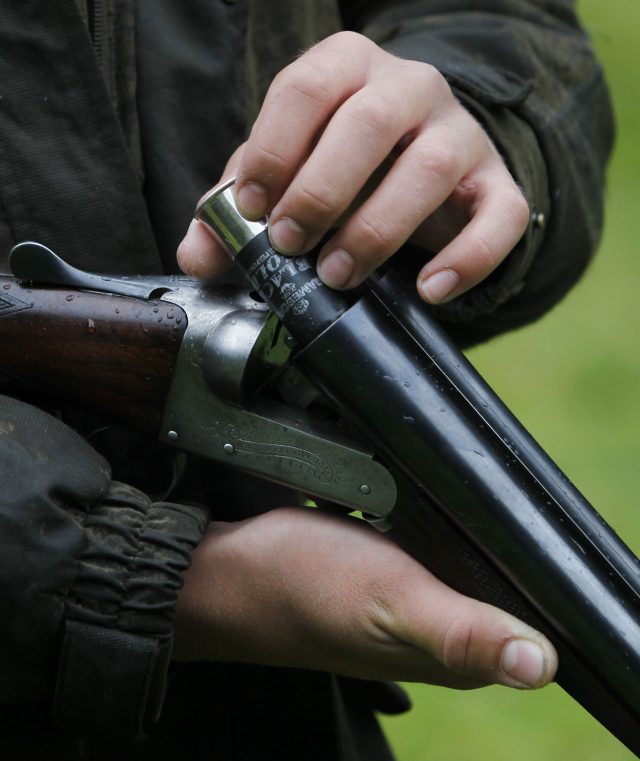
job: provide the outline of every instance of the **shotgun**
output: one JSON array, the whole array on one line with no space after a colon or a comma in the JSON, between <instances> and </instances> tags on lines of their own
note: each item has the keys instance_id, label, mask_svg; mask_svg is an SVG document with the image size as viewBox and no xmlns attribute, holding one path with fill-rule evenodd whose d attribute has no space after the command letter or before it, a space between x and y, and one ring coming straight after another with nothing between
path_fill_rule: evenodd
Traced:
<instances>
[{"instance_id":1,"label":"shotgun","mask_svg":"<svg viewBox=\"0 0 640 761\"><path fill-rule=\"evenodd\" d=\"M204 197L195 215L215 230L247 277L250 287L215 285L185 277L122 277L90 274L73 268L41 244L26 242L15 247L9 260L15 277L0 276L0 388L18 394L28 393L78 405L114 421L156 435L165 443L355 510L452 587L465 594L503 608L547 635L559 653L558 683L640 758L640 569L636 558L524 429L425 310L411 284L393 270L371 279L356 295L333 292L318 280L312 257L284 257L270 247L265 223L245 222L235 210L229 182Z\"/></svg>"}]
</instances>

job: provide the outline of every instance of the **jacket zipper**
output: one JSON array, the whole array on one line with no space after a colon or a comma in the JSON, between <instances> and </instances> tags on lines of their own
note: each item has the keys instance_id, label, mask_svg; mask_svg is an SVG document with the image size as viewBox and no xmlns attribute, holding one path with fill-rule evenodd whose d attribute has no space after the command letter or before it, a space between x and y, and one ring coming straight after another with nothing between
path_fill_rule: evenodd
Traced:
<instances>
[{"instance_id":1,"label":"jacket zipper","mask_svg":"<svg viewBox=\"0 0 640 761\"><path fill-rule=\"evenodd\" d=\"M100 65L104 64L104 50L105 4L104 0L87 0L89 27L95 53Z\"/></svg>"}]
</instances>

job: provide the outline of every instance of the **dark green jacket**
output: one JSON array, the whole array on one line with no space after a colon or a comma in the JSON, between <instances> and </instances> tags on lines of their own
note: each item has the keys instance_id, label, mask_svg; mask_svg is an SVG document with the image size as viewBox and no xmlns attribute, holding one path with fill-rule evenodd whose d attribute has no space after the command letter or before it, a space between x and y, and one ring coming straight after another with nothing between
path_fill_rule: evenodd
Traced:
<instances>
[{"instance_id":1,"label":"dark green jacket","mask_svg":"<svg viewBox=\"0 0 640 761\"><path fill-rule=\"evenodd\" d=\"M92 0L0 0L0 264L14 241L38 239L86 270L139 273L173 270L175 249L189 222L196 199L217 180L229 153L242 141L273 75L313 42L343 27L362 31L394 54L435 64L446 75L459 98L486 127L530 201L533 219L521 244L489 279L465 296L434 311L462 343L471 343L533 320L561 298L580 275L594 252L601 229L604 167L612 139L611 113L601 72L569 0L366 0L339 3L334 0ZM147 741L126 751L104 741L99 746L82 736L149 722L162 702L176 588L203 524L200 514L184 506L151 505L141 494L112 486L107 467L65 433L6 401L1 414L21 424L20 457L12 439L0 453L0 475L14 487L0 497L0 609L0 750L9 758L148 758L365 759L388 758L371 713L374 707L398 708L400 703L375 686L301 672L207 664L172 668L164 711ZM143 545L158 564L153 589L135 590L135 557ZM168 558L138 525L152 525L159 515L175 554ZM242 493L235 483L229 491L231 508L266 497ZM104 563L99 584L92 574L96 555L115 549L117 560ZM62 441L79 467L70 471L55 467ZM132 518L123 530L115 507L125 504ZM112 616L114 596L128 616ZM71 726L66 729L51 721L51 710Z\"/></svg>"},{"instance_id":2,"label":"dark green jacket","mask_svg":"<svg viewBox=\"0 0 640 761\"><path fill-rule=\"evenodd\" d=\"M93 48L72 0L46 4L32 0L18 4L5 0L0 4L1 36L0 80L4 90L0 108L0 138L4 148L0 168L0 244L37 237L71 260L99 270L153 271L173 266L175 248L189 221L195 199L215 181L231 149L241 141L273 75L310 44L344 25L362 31L396 54L433 63L446 74L460 98L486 126L528 198L535 219L545 219L544 228L532 224L522 244L491 278L469 295L437 311L463 341L473 342L534 319L560 299L583 271L597 245L602 222L603 173L612 138L611 113L602 74L585 34L578 28L571 0L413 0L409 2L349 2L290 0L198 3L188 12L167 1L138 0L134 12L132 0L99 0L111 9L100 32L99 55L106 70L107 95ZM92 230L90 251L82 233Z\"/></svg>"}]
</instances>

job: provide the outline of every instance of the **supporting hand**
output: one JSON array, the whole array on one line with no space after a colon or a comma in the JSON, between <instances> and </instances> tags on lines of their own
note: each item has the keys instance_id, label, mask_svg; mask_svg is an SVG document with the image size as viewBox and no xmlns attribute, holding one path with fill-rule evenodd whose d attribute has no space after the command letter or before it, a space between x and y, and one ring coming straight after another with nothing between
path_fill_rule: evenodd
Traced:
<instances>
[{"instance_id":1,"label":"supporting hand","mask_svg":"<svg viewBox=\"0 0 640 761\"><path fill-rule=\"evenodd\" d=\"M236 524L214 524L197 551L179 601L175 654L178 658L227 660L323 670L355 677L429 682L459 688L470 688L495 683L521 688L541 687L552 679L557 665L555 650L544 637L505 612L463 596L443 584L388 539L357 519L299 508L280 509Z\"/></svg>"}]
</instances>

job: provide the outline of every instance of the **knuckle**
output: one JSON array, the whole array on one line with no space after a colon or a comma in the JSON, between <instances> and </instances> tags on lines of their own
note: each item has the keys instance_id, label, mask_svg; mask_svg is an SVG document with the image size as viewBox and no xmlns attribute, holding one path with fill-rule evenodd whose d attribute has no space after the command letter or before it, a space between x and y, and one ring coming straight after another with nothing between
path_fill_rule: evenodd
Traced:
<instances>
[{"instance_id":1,"label":"knuckle","mask_svg":"<svg viewBox=\"0 0 640 761\"><path fill-rule=\"evenodd\" d=\"M365 249L372 259L378 260L386 255L393 253L395 249L395 242L391 228L384 224L382 220L371 221L364 216L359 219L359 228L356 233L356 238L363 249Z\"/></svg>"},{"instance_id":2,"label":"knuckle","mask_svg":"<svg viewBox=\"0 0 640 761\"><path fill-rule=\"evenodd\" d=\"M407 580L399 567L392 563L383 563L384 574L379 574L379 569L368 578L359 580L359 601L370 636L381 643L396 642L398 638L399 621L398 608L404 607L398 591Z\"/></svg>"},{"instance_id":3,"label":"knuckle","mask_svg":"<svg viewBox=\"0 0 640 761\"><path fill-rule=\"evenodd\" d=\"M254 149L254 162L256 167L269 167L268 172L276 172L280 170L284 170L288 168L290 163L289 159L278 150L275 146L266 144L262 142L256 145Z\"/></svg>"},{"instance_id":4,"label":"knuckle","mask_svg":"<svg viewBox=\"0 0 640 761\"><path fill-rule=\"evenodd\" d=\"M444 666L454 673L463 674L468 673L471 656L471 652L475 635L474 626L472 620L465 616L457 616L449 624L443 636L442 643L441 659Z\"/></svg>"},{"instance_id":5,"label":"knuckle","mask_svg":"<svg viewBox=\"0 0 640 761\"><path fill-rule=\"evenodd\" d=\"M353 105L351 116L353 120L380 136L387 138L395 133L397 128L399 104L395 102L393 98L382 92L367 92L366 97L359 98Z\"/></svg>"},{"instance_id":6,"label":"knuckle","mask_svg":"<svg viewBox=\"0 0 640 761\"><path fill-rule=\"evenodd\" d=\"M412 62L413 75L417 81L421 82L431 90L435 89L446 93L450 92L450 88L441 72L434 66L428 63Z\"/></svg>"},{"instance_id":7,"label":"knuckle","mask_svg":"<svg viewBox=\"0 0 640 761\"><path fill-rule=\"evenodd\" d=\"M457 183L463 171L463 157L451 147L428 145L430 146L416 147L413 159L419 164L423 173L436 175L440 179L453 186Z\"/></svg>"},{"instance_id":8,"label":"knuckle","mask_svg":"<svg viewBox=\"0 0 640 761\"><path fill-rule=\"evenodd\" d=\"M362 607L365 620L370 627L372 635L385 639L391 636L396 624L396 614L386 595L383 590L374 587L365 589L361 595Z\"/></svg>"},{"instance_id":9,"label":"knuckle","mask_svg":"<svg viewBox=\"0 0 640 761\"><path fill-rule=\"evenodd\" d=\"M328 186L317 183L313 185L305 184L300 186L296 191L296 197L291 200L292 205L305 210L305 216L308 215L312 217L332 218L337 215L336 204L336 194L334 190Z\"/></svg>"},{"instance_id":10,"label":"knuckle","mask_svg":"<svg viewBox=\"0 0 640 761\"><path fill-rule=\"evenodd\" d=\"M474 270L484 273L490 272L501 259L500 253L493 242L488 239L485 235L477 234L471 244L469 252L469 257L474 266Z\"/></svg>"},{"instance_id":11,"label":"knuckle","mask_svg":"<svg viewBox=\"0 0 640 761\"><path fill-rule=\"evenodd\" d=\"M331 73L326 66L318 66L302 57L279 72L274 79L270 89L273 96L296 95L321 103L325 102L331 93Z\"/></svg>"},{"instance_id":12,"label":"knuckle","mask_svg":"<svg viewBox=\"0 0 640 761\"><path fill-rule=\"evenodd\" d=\"M336 45L341 48L351 52L355 49L357 51L364 51L368 52L378 47L369 38L359 33L348 30L342 30L334 34L327 38L327 42L332 45Z\"/></svg>"},{"instance_id":13,"label":"knuckle","mask_svg":"<svg viewBox=\"0 0 640 761\"><path fill-rule=\"evenodd\" d=\"M449 101L456 102L450 87L443 75L436 67L430 64L414 61L407 63L407 77L411 82L414 89L419 88L421 92L429 94L430 100L434 103L439 103L443 104Z\"/></svg>"}]
</instances>

